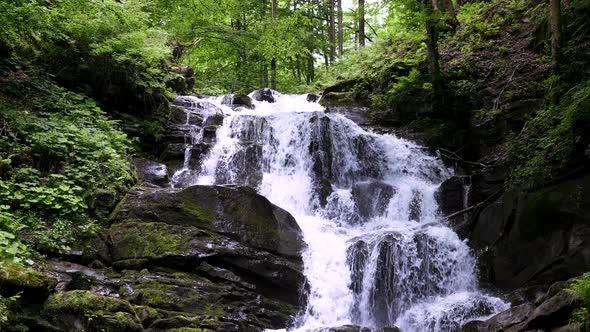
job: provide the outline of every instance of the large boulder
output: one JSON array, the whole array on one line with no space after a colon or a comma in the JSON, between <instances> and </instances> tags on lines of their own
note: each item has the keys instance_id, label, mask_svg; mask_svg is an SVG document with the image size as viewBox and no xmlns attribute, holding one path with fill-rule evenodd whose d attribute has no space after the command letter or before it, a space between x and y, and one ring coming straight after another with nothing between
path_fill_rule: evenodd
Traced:
<instances>
[{"instance_id":1,"label":"large boulder","mask_svg":"<svg viewBox=\"0 0 590 332\"><path fill-rule=\"evenodd\" d=\"M243 107L249 109L254 109L254 104L253 106L252 100L248 95L240 94L228 94L230 95L225 95L222 100L222 104L228 106L233 109L237 109L241 107Z\"/></svg>"},{"instance_id":2,"label":"large boulder","mask_svg":"<svg viewBox=\"0 0 590 332\"><path fill-rule=\"evenodd\" d=\"M566 290L571 280L567 282L556 282L540 297L538 303L532 302L527 302L510 308L503 311L484 321L474 321L467 324L462 328L462 331L478 332L497 331L519 332L530 331L580 331L579 326L578 329L572 329L573 326L569 324L573 311L581 304Z\"/></svg>"},{"instance_id":3,"label":"large boulder","mask_svg":"<svg viewBox=\"0 0 590 332\"><path fill-rule=\"evenodd\" d=\"M466 208L464 201L467 194L466 186L469 185L469 178L464 176L453 176L443 182L437 190L435 194L438 204L440 210L444 216L460 211Z\"/></svg>"},{"instance_id":4,"label":"large boulder","mask_svg":"<svg viewBox=\"0 0 590 332\"><path fill-rule=\"evenodd\" d=\"M257 90L252 93L251 97L255 100L260 101L260 102L265 101L269 103L274 103L275 101L273 90L272 90L268 88L264 88L264 89Z\"/></svg>"},{"instance_id":5,"label":"large boulder","mask_svg":"<svg viewBox=\"0 0 590 332\"><path fill-rule=\"evenodd\" d=\"M339 113L353 121L359 125L368 125L368 116L369 108L363 103L355 99L353 92L324 92L319 103L325 107L327 112Z\"/></svg>"},{"instance_id":6,"label":"large boulder","mask_svg":"<svg viewBox=\"0 0 590 332\"><path fill-rule=\"evenodd\" d=\"M27 299L31 301L42 301L53 291L57 284L57 280L37 271L12 263L4 263L0 265L0 295L7 297L13 296L19 294Z\"/></svg>"},{"instance_id":7,"label":"large boulder","mask_svg":"<svg viewBox=\"0 0 590 332\"><path fill-rule=\"evenodd\" d=\"M136 170L137 176L140 180L144 182L148 182L160 186L164 187L169 184L168 169L164 164L149 160L141 158L134 158L133 161Z\"/></svg>"},{"instance_id":8,"label":"large boulder","mask_svg":"<svg viewBox=\"0 0 590 332\"><path fill-rule=\"evenodd\" d=\"M252 189L248 187L228 186L195 186L180 190L143 187L129 193L122 203L119 212L114 218L121 221L138 220L145 222L158 222L175 225L192 226L202 229L216 232L251 247L265 250L288 257L299 257L303 247L302 234L294 218L287 212L272 204L264 197L259 195Z\"/></svg>"},{"instance_id":9,"label":"large boulder","mask_svg":"<svg viewBox=\"0 0 590 332\"><path fill-rule=\"evenodd\" d=\"M78 291L62 292L56 293L49 298L44 305L42 315L55 324L62 327L67 331L80 331L84 330L91 331L143 331L143 328L138 318L134 309L129 302L112 297L99 295L89 291Z\"/></svg>"},{"instance_id":10,"label":"large boulder","mask_svg":"<svg viewBox=\"0 0 590 332\"><path fill-rule=\"evenodd\" d=\"M483 275L490 282L503 289L515 289L527 284L544 283L567 279L585 272L590 262L590 174L567 181L529 193L519 193L507 192L480 211L474 218L473 230L468 237L471 246L481 252L480 263Z\"/></svg>"},{"instance_id":11,"label":"large boulder","mask_svg":"<svg viewBox=\"0 0 590 332\"><path fill-rule=\"evenodd\" d=\"M150 283L145 282L146 276L136 277L132 274L123 278L118 282L129 286L115 291L133 304L171 311L187 312L193 315L205 315L211 311L223 321L240 321L247 325L262 328L284 328L302 304L301 291L304 281L301 253L304 246L300 229L292 216L287 212L272 204L249 187L227 186L193 186L182 190L143 186L129 193L121 203L107 234L115 270L124 271L147 269L157 271L163 269L183 272L182 276L176 271L173 277L160 273L149 272ZM245 326L227 327L227 331L249 331ZM172 322L166 320L158 322L157 326L168 326ZM175 317L174 324L181 324Z\"/></svg>"}]
</instances>

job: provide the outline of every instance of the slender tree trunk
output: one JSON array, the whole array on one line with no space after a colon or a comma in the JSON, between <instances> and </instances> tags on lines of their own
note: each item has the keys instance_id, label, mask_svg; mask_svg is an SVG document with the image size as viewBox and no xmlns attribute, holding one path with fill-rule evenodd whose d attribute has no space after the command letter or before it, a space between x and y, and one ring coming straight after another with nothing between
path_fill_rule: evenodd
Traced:
<instances>
[{"instance_id":1,"label":"slender tree trunk","mask_svg":"<svg viewBox=\"0 0 590 332\"><path fill-rule=\"evenodd\" d=\"M429 73L431 77L431 81L433 86L433 93L436 101L439 99L441 91L441 78L438 47L438 33L436 29L436 23L433 17L434 10L430 5L430 1L424 0L423 2L426 14L426 22L425 22L427 38L427 55L429 67Z\"/></svg>"},{"instance_id":2,"label":"slender tree trunk","mask_svg":"<svg viewBox=\"0 0 590 332\"><path fill-rule=\"evenodd\" d=\"M271 60L271 66L270 64L271 70L270 80L271 88L275 90L276 90L277 86L277 80L276 82L277 76L277 63L276 58L273 57ZM276 17L276 12L277 0L272 0L271 3L271 16L273 20L273 22Z\"/></svg>"},{"instance_id":3,"label":"slender tree trunk","mask_svg":"<svg viewBox=\"0 0 590 332\"><path fill-rule=\"evenodd\" d=\"M339 56L343 55L344 51L343 50L343 15L342 4L342 0L337 0L337 6L338 26L338 46Z\"/></svg>"},{"instance_id":4,"label":"slender tree trunk","mask_svg":"<svg viewBox=\"0 0 590 332\"><path fill-rule=\"evenodd\" d=\"M277 86L277 62L275 58L274 57L271 61L271 66L270 64L271 70L270 80L271 88L275 90L276 90Z\"/></svg>"},{"instance_id":5,"label":"slender tree trunk","mask_svg":"<svg viewBox=\"0 0 590 332\"><path fill-rule=\"evenodd\" d=\"M444 8L445 6L445 11L454 19L456 18L456 14L455 9L453 6L452 0L443 0Z\"/></svg>"},{"instance_id":6,"label":"slender tree trunk","mask_svg":"<svg viewBox=\"0 0 590 332\"><path fill-rule=\"evenodd\" d=\"M364 47L365 45L365 1L363 0L359 0L358 5L358 16L359 14L358 21L358 32L359 30L358 39L359 47Z\"/></svg>"},{"instance_id":7,"label":"slender tree trunk","mask_svg":"<svg viewBox=\"0 0 590 332\"><path fill-rule=\"evenodd\" d=\"M263 59L262 74L262 83L261 81L263 87L267 87L269 84L268 66L265 60Z\"/></svg>"},{"instance_id":8,"label":"slender tree trunk","mask_svg":"<svg viewBox=\"0 0 590 332\"><path fill-rule=\"evenodd\" d=\"M276 17L276 10L277 2L276 0L272 0L271 3L271 17L274 18Z\"/></svg>"},{"instance_id":9,"label":"slender tree trunk","mask_svg":"<svg viewBox=\"0 0 590 332\"><path fill-rule=\"evenodd\" d=\"M551 44L552 60L554 68L557 71L560 64L561 52L561 0L550 0L550 20L551 40Z\"/></svg>"},{"instance_id":10,"label":"slender tree trunk","mask_svg":"<svg viewBox=\"0 0 590 332\"><path fill-rule=\"evenodd\" d=\"M306 80L308 84L315 80L315 72L314 59L313 55L310 55L307 60L307 70L308 72Z\"/></svg>"},{"instance_id":11,"label":"slender tree trunk","mask_svg":"<svg viewBox=\"0 0 590 332\"><path fill-rule=\"evenodd\" d=\"M335 61L336 47L336 32L335 25L334 4L334 0L328 0L328 13L327 17L328 21L328 27L329 49L329 59L331 64Z\"/></svg>"},{"instance_id":12,"label":"slender tree trunk","mask_svg":"<svg viewBox=\"0 0 590 332\"><path fill-rule=\"evenodd\" d=\"M438 1L440 0L432 0L432 9L435 11L439 10L439 5Z\"/></svg>"}]
</instances>

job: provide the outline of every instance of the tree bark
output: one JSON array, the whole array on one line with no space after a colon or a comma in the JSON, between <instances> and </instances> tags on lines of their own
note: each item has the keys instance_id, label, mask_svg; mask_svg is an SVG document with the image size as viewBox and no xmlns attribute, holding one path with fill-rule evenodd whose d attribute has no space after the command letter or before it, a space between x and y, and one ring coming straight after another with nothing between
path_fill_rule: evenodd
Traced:
<instances>
[{"instance_id":1,"label":"tree bark","mask_svg":"<svg viewBox=\"0 0 590 332\"><path fill-rule=\"evenodd\" d=\"M343 50L343 15L342 4L342 0L337 0L337 6L338 26L338 46L339 56L343 55L344 51Z\"/></svg>"},{"instance_id":2,"label":"tree bark","mask_svg":"<svg viewBox=\"0 0 590 332\"><path fill-rule=\"evenodd\" d=\"M336 36L334 8L334 0L328 0L328 5L327 7L328 13L327 17L328 21L328 28L329 50L329 57L330 63L333 63L335 59L336 49Z\"/></svg>"},{"instance_id":3,"label":"tree bark","mask_svg":"<svg viewBox=\"0 0 590 332\"><path fill-rule=\"evenodd\" d=\"M429 73L431 77L431 82L433 86L433 94L436 100L440 97L441 87L441 78L438 47L438 33L436 29L436 23L433 17L434 11L429 0L423 0L426 16L426 22L425 22L427 38L426 45L427 43L427 54L429 69Z\"/></svg>"},{"instance_id":4,"label":"tree bark","mask_svg":"<svg viewBox=\"0 0 590 332\"><path fill-rule=\"evenodd\" d=\"M553 61L554 70L557 70L560 64L561 50L561 0L550 0L550 19L551 41L552 63Z\"/></svg>"},{"instance_id":5,"label":"tree bark","mask_svg":"<svg viewBox=\"0 0 590 332\"><path fill-rule=\"evenodd\" d=\"M271 88L275 90L276 90L277 86L277 80L276 82L277 74L277 63L276 58L273 57L271 60L271 66L270 64L271 70L270 80ZM277 0L272 0L271 3L271 16L273 20L273 22L276 17L276 12Z\"/></svg>"},{"instance_id":6,"label":"tree bark","mask_svg":"<svg viewBox=\"0 0 590 332\"><path fill-rule=\"evenodd\" d=\"M271 17L274 18L276 17L276 10L277 2L276 0L272 0L271 3Z\"/></svg>"},{"instance_id":7,"label":"tree bark","mask_svg":"<svg viewBox=\"0 0 590 332\"><path fill-rule=\"evenodd\" d=\"M358 26L359 34L358 39L359 47L364 47L365 45L365 1L363 0L359 0L358 7Z\"/></svg>"}]
</instances>

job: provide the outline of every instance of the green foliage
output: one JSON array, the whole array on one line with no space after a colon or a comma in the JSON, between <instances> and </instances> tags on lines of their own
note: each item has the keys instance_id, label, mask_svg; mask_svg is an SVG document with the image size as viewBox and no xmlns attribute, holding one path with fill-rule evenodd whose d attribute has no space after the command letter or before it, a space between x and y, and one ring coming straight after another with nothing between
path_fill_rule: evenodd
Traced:
<instances>
[{"instance_id":1,"label":"green foliage","mask_svg":"<svg viewBox=\"0 0 590 332\"><path fill-rule=\"evenodd\" d=\"M509 180L511 185L528 189L537 187L551 180L558 171L568 166L575 156L577 135L575 130L585 128L590 121L590 81L585 81L575 86L566 93L557 104L549 102L547 106L530 120L518 137L510 142L509 158L512 168ZM559 91L564 88L559 82L559 78L552 77L546 82L551 85L547 94L549 98L554 98L555 90Z\"/></svg>"},{"instance_id":2,"label":"green foliage","mask_svg":"<svg viewBox=\"0 0 590 332\"><path fill-rule=\"evenodd\" d=\"M0 241L0 259L17 261L27 254L21 241L38 250L53 251L65 249L79 237L94 231L96 227L95 222L88 215L88 204L98 189L106 189L122 193L130 184L132 176L127 156L128 144L126 136L116 129L116 123L108 119L92 99L68 91L55 85L32 70L31 75L36 75L33 83L21 80L5 80L0 95L5 97L0 101L0 123L4 123L4 129L0 134L0 154L3 164L0 173L0 224L2 231Z\"/></svg>"},{"instance_id":3,"label":"green foliage","mask_svg":"<svg viewBox=\"0 0 590 332\"><path fill-rule=\"evenodd\" d=\"M5 297L0 295L0 327L6 327L7 323L8 323L10 318L9 316L11 312L9 307L20 298L20 294L17 294L10 297Z\"/></svg>"},{"instance_id":4,"label":"green foliage","mask_svg":"<svg viewBox=\"0 0 590 332\"><path fill-rule=\"evenodd\" d=\"M10 69L16 65L25 65L42 67L64 85L77 90L81 89L109 108L140 113L161 125L167 117L170 93L166 83L176 78L170 71L169 59L173 53L168 44L169 35L161 28L161 24L154 24L143 0L131 0L123 3L115 0L94 1L88 0L64 0L53 2L40 0L24 1L0 0L0 16L5 28L0 33L0 59L6 54L0 66Z\"/></svg>"},{"instance_id":5,"label":"green foliage","mask_svg":"<svg viewBox=\"0 0 590 332\"><path fill-rule=\"evenodd\" d=\"M576 299L580 301L581 303L580 307L575 310L572 314L571 318L571 322L583 326L587 326L590 322L589 320L590 316L590 273L585 273L580 279L574 280L566 291L573 295Z\"/></svg>"}]
</instances>

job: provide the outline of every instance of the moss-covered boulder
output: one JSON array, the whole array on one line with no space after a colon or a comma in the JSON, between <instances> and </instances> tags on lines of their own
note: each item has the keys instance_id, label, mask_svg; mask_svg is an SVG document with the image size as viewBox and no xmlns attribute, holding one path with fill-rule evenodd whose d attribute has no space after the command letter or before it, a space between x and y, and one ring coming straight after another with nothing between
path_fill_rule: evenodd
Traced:
<instances>
[{"instance_id":1,"label":"moss-covered boulder","mask_svg":"<svg viewBox=\"0 0 590 332\"><path fill-rule=\"evenodd\" d=\"M102 296L89 291L71 291L69 292L59 292L49 297L43 307L42 315L55 324L61 326L66 330L71 331L110 331L114 332L125 331L143 331L143 327L134 309L128 301L106 296Z\"/></svg>"},{"instance_id":2,"label":"moss-covered boulder","mask_svg":"<svg viewBox=\"0 0 590 332\"><path fill-rule=\"evenodd\" d=\"M30 301L43 301L55 288L57 284L57 280L37 271L12 263L4 263L0 265L0 295L8 297L18 294Z\"/></svg>"},{"instance_id":3,"label":"moss-covered boulder","mask_svg":"<svg viewBox=\"0 0 590 332\"><path fill-rule=\"evenodd\" d=\"M166 224L192 226L202 229L213 231L238 241L248 246L265 250L289 257L299 257L303 246L301 231L293 217L287 212L272 204L264 197L259 195L252 189L247 187L227 186L194 186L182 190L142 187L128 194L115 218L116 221L140 220L144 222L161 222Z\"/></svg>"},{"instance_id":4,"label":"moss-covered boulder","mask_svg":"<svg viewBox=\"0 0 590 332\"><path fill-rule=\"evenodd\" d=\"M327 112L338 113L342 114L356 123L360 125L364 125L368 124L368 119L369 107L367 107L367 103L359 99L354 92L324 92L319 102L323 106L325 107Z\"/></svg>"}]
</instances>

